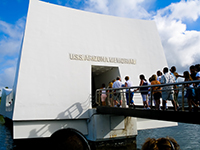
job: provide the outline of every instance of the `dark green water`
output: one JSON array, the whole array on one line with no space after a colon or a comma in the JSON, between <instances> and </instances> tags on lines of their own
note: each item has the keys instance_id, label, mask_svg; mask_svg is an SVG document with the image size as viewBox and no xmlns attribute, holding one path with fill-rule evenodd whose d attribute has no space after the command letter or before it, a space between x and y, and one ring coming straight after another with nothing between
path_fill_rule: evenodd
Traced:
<instances>
[{"instance_id":1,"label":"dark green water","mask_svg":"<svg viewBox=\"0 0 200 150\"><path fill-rule=\"evenodd\" d=\"M1 125L0 123L0 150L9 150L13 149L13 141L10 129L8 128L4 125Z\"/></svg>"},{"instance_id":2,"label":"dark green water","mask_svg":"<svg viewBox=\"0 0 200 150\"><path fill-rule=\"evenodd\" d=\"M178 126L172 127L163 128L147 130L138 131L137 142L137 148L140 149L142 144L145 142L146 138L150 137L151 138L157 138L169 136L175 138L175 139L179 144L181 148L181 150L199 150L200 148L200 125L189 124L179 123ZM13 144L12 135L11 137L11 132L5 125L1 125L0 123L0 150L8 150L13 149L14 145Z\"/></svg>"},{"instance_id":3,"label":"dark green water","mask_svg":"<svg viewBox=\"0 0 200 150\"><path fill-rule=\"evenodd\" d=\"M142 144L143 144L148 137L151 138L155 138L166 137L168 136L173 138L177 141L180 146L181 150L200 150L200 125L193 124L179 123L178 122L178 126L163 128L154 129L148 130L144 130L138 131L137 142L137 148L139 148L140 149ZM181 106L182 100L181 95L178 100L180 106ZM184 106L188 106L186 97L184 101ZM198 119L200 118L195 118ZM191 117L193 117L192 115Z\"/></svg>"},{"instance_id":4,"label":"dark green water","mask_svg":"<svg viewBox=\"0 0 200 150\"><path fill-rule=\"evenodd\" d=\"M179 123L178 126L172 127L155 129L147 130L143 130L138 132L137 141L137 147L140 148L141 148L141 146L145 141L148 137L153 138L167 137L166 136L172 137L177 141L181 148L181 150L200 150L200 135L199 137L200 131L200 125L190 124ZM197 119L199 119L198 117Z\"/></svg>"}]
</instances>

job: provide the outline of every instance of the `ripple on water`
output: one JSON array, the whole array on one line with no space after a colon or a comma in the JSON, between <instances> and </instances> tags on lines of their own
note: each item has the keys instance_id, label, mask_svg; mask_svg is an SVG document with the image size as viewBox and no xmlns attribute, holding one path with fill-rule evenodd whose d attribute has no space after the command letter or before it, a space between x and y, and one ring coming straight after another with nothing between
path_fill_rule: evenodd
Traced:
<instances>
[{"instance_id":1,"label":"ripple on water","mask_svg":"<svg viewBox=\"0 0 200 150\"><path fill-rule=\"evenodd\" d=\"M137 142L137 147L140 148L141 148L141 146L149 136L151 138L156 138L165 137L167 136L172 137L177 141L181 148L181 150L199 150L200 148L200 138L199 134L200 134L198 131L200 131L200 125L191 124L179 123L178 122L178 126L172 127L162 128L156 129L144 130L138 131Z\"/></svg>"},{"instance_id":2,"label":"ripple on water","mask_svg":"<svg viewBox=\"0 0 200 150\"><path fill-rule=\"evenodd\" d=\"M156 129L144 130L138 131L137 142L137 146L140 150L142 144L143 144L148 137L153 138L167 137L166 136L172 137L177 141L181 148L181 150L199 150L200 148L200 138L199 134L200 129L200 125L191 124L179 123L178 126L173 127L161 128ZM5 125L1 125L0 123L0 150L8 150L13 149L13 141L12 137L11 132Z\"/></svg>"},{"instance_id":3,"label":"ripple on water","mask_svg":"<svg viewBox=\"0 0 200 150\"><path fill-rule=\"evenodd\" d=\"M10 129L9 129L4 125L0 124L0 150L9 150L13 148L13 141Z\"/></svg>"}]
</instances>

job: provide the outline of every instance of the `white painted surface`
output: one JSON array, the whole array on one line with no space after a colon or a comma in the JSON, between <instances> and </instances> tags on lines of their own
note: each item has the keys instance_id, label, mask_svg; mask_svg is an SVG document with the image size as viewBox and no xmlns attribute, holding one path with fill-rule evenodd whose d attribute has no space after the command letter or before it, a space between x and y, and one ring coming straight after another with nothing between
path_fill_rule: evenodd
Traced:
<instances>
[{"instance_id":1,"label":"white painted surface","mask_svg":"<svg viewBox=\"0 0 200 150\"><path fill-rule=\"evenodd\" d=\"M14 125L13 135L15 139L33 138L50 137L52 134L60 129L72 128L77 130L81 132L82 134L87 135L88 133L87 124L86 120L80 120L76 119L77 120L55 120L49 121L51 120L41 121L37 121L31 122L33 121L15 122L13 123Z\"/></svg>"},{"instance_id":2,"label":"white painted surface","mask_svg":"<svg viewBox=\"0 0 200 150\"><path fill-rule=\"evenodd\" d=\"M151 129L158 128L167 127L176 126L179 124L176 122L164 121L152 120L140 118L137 118L137 130L142 130Z\"/></svg>"}]
</instances>

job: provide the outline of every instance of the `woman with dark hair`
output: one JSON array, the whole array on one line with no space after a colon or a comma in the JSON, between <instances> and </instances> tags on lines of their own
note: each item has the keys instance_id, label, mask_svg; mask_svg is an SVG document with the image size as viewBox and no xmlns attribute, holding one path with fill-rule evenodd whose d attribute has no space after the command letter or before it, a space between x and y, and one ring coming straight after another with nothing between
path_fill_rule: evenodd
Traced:
<instances>
[{"instance_id":1,"label":"woman with dark hair","mask_svg":"<svg viewBox=\"0 0 200 150\"><path fill-rule=\"evenodd\" d=\"M134 106L134 103L133 98L134 94L133 89L130 89L130 92L129 89L126 89L126 98L127 104L130 108L130 106ZM132 83L129 79L129 76L126 76L125 79L125 87L132 87ZM130 94L130 98L129 96ZM129 101L130 99L130 103Z\"/></svg>"},{"instance_id":2,"label":"woman with dark hair","mask_svg":"<svg viewBox=\"0 0 200 150\"><path fill-rule=\"evenodd\" d=\"M189 109L190 113L192 110L192 104L194 107L198 107L197 106L194 101L195 94L195 90L194 89L193 84L186 84L184 85L186 89L186 93L185 97L187 97ZM183 73L185 80L183 81L193 81L193 80L190 75L188 71L186 71Z\"/></svg>"},{"instance_id":3,"label":"woman with dark hair","mask_svg":"<svg viewBox=\"0 0 200 150\"><path fill-rule=\"evenodd\" d=\"M143 88L139 88L136 90L140 90L143 101L144 110L145 109L150 109L149 105L148 104L148 87L141 87ZM144 75L142 74L138 77L140 78L140 82L139 86L148 86L148 84L147 80L146 80Z\"/></svg>"}]
</instances>

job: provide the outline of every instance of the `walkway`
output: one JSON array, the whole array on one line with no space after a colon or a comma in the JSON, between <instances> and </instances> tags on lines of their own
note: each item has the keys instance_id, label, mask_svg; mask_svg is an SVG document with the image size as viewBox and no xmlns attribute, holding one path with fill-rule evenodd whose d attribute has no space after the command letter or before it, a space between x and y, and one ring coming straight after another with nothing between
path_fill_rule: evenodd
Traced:
<instances>
[{"instance_id":1,"label":"walkway","mask_svg":"<svg viewBox=\"0 0 200 150\"><path fill-rule=\"evenodd\" d=\"M199 120L200 114L200 112L196 112L178 111L173 111L169 110L167 111L149 110L137 109L125 108L107 107L98 106L97 109L97 113L100 114L108 114L126 116L130 116L134 117L150 119L167 121L178 122L196 124L200 124L200 118Z\"/></svg>"},{"instance_id":2,"label":"walkway","mask_svg":"<svg viewBox=\"0 0 200 150\"><path fill-rule=\"evenodd\" d=\"M126 116L130 116L134 117L150 119L177 122L187 123L196 124L200 124L200 118L199 120L200 115L200 111L199 110L196 112L189 112L185 106L185 99L184 97L186 89L184 86L186 84L190 84L197 83L200 81L190 81L186 82L182 82L169 84L153 85L147 86L142 86L145 87L149 87L149 88L152 93L152 87L157 86L161 86L161 87L165 86L176 85L180 88L173 90L179 90L180 94L182 95L181 100L182 98L182 102L178 104L181 106L181 107L179 111L175 111L171 108L166 111L152 109L148 110L144 110L141 106L136 106L136 108L135 109L131 108L119 108L115 107L101 106L100 95L97 93L101 93L101 89L98 89L96 92L96 103L98 104L97 109L97 113L102 114L108 114ZM121 93L123 96L124 98L125 92L127 88L121 88L119 89L123 92ZM131 89L141 88L138 86L134 86L136 87L132 87L128 88L130 92ZM153 99L151 96L151 105L153 100ZM112 90L116 90L114 89L109 89L108 91ZM155 106L151 106L152 108Z\"/></svg>"}]
</instances>

